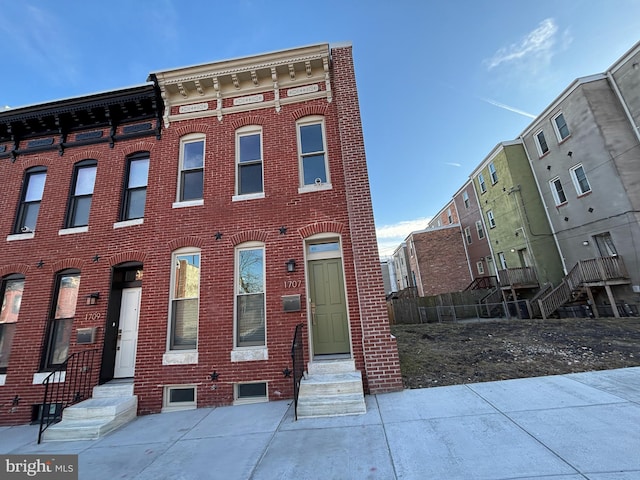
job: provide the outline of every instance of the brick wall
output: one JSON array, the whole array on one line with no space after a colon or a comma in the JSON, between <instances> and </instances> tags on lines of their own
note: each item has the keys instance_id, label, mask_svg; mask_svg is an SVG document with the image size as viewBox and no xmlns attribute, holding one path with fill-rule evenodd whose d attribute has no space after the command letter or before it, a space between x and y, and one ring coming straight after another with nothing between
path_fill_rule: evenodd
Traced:
<instances>
[{"instance_id":1,"label":"brick wall","mask_svg":"<svg viewBox=\"0 0 640 480\"><path fill-rule=\"evenodd\" d=\"M129 140L116 143L67 148L62 156L55 151L19 155L17 161L0 160L0 175L8 193L0 197L0 208L6 213L0 224L0 277L16 272L25 275L25 289L5 384L0 387L0 424L24 423L30 419L32 405L41 402L42 385L33 385L33 374L39 371L56 272L71 267L81 271L80 289L69 353L90 347L103 348L106 328L111 324L116 296L110 296L113 267L129 262L144 264L135 375L140 414L160 411L164 385L196 384L198 406L229 404L233 401L233 384L241 382L268 381L270 399L291 398L293 381L283 375L284 368L292 369L290 347L296 324L305 323L305 349L309 355L304 257L305 238L318 233L333 233L341 239L353 354L368 391L374 393L402 388L396 345L390 334L378 257L359 112L350 47L333 50L333 102L318 98L285 106L278 112L271 108L226 115L221 122L215 117L189 119L171 123L159 139ZM234 247L246 241L260 241L265 245L267 343L269 360L232 362L234 309ZM186 365L162 365L166 351L172 252L181 247L196 247L201 251L198 348L198 363ZM296 120L310 114L323 114L332 189L299 194ZM232 201L235 190L235 130L244 125L262 126L264 199ZM206 135L203 205L172 209L176 196L180 136L197 132ZM95 159L99 164L87 232L61 236L75 162L88 158ZM127 155L148 150L150 159L144 223L114 229L118 220ZM34 165L47 165L47 177L35 235L29 240L5 241L12 229L25 170ZM97 327L96 344L88 347L76 345L76 328ZM283 313L281 295L301 294L302 311ZM97 305L85 306L85 297L92 292L101 292ZM284 265L290 259L296 259L297 271L288 274ZM215 383L209 376L214 370L220 375ZM11 406L14 396L21 397L18 406Z\"/></svg>"},{"instance_id":2,"label":"brick wall","mask_svg":"<svg viewBox=\"0 0 640 480\"><path fill-rule=\"evenodd\" d=\"M410 253L410 259L411 269L416 272L416 279L421 285L420 296L428 296L464 290L471 281L468 264L465 253L462 235L459 224L449 227L437 228L411 234L410 239L414 246L415 254Z\"/></svg>"}]
</instances>

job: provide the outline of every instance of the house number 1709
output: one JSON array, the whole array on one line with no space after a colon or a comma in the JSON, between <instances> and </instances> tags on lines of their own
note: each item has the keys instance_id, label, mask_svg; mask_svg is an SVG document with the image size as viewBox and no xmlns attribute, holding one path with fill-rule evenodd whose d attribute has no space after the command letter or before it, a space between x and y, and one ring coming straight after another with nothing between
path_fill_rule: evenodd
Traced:
<instances>
[{"instance_id":1,"label":"house number 1709","mask_svg":"<svg viewBox=\"0 0 640 480\"><path fill-rule=\"evenodd\" d=\"M301 286L302 282L301 280L285 280L284 283L285 288L298 288Z\"/></svg>"},{"instance_id":2,"label":"house number 1709","mask_svg":"<svg viewBox=\"0 0 640 480\"><path fill-rule=\"evenodd\" d=\"M97 320L101 319L102 315L101 313L87 313L85 316L85 320L89 320L94 321L92 320Z\"/></svg>"}]
</instances>

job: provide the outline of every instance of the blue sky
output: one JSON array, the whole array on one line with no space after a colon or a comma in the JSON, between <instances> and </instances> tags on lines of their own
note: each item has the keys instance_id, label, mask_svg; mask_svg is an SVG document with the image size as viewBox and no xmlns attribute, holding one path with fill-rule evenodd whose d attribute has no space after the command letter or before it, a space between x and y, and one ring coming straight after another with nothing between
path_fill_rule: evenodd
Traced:
<instances>
[{"instance_id":1,"label":"blue sky","mask_svg":"<svg viewBox=\"0 0 640 480\"><path fill-rule=\"evenodd\" d=\"M497 143L513 139L576 78L602 72L640 39L640 0L541 0L534 2L515 0L367 0L326 0L321 2L278 0L195 1L171 0L112 0L108 2L69 0L0 0L0 35L3 53L0 62L0 108L21 106L145 83L149 72L324 42L352 42L380 252L388 255L410 231L424 228L429 218L440 210Z\"/></svg>"}]
</instances>

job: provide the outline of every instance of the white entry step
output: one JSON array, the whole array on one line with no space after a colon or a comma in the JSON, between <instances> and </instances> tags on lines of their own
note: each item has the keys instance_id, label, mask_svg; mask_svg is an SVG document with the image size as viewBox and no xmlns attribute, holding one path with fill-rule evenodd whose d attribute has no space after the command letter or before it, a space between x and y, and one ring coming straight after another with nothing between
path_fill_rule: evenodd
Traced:
<instances>
[{"instance_id":1,"label":"white entry step","mask_svg":"<svg viewBox=\"0 0 640 480\"><path fill-rule=\"evenodd\" d=\"M94 387L92 398L66 408L63 412L61 421L47 428L43 434L43 441L62 441L93 440L99 438L134 419L137 415L137 396L133 395L133 383L109 383Z\"/></svg>"},{"instance_id":2,"label":"white entry step","mask_svg":"<svg viewBox=\"0 0 640 480\"><path fill-rule=\"evenodd\" d=\"M297 413L298 419L307 418L365 414L366 410L361 372L355 369L355 364L352 359L342 360L315 361L309 363L307 373L301 381L298 400Z\"/></svg>"}]
</instances>

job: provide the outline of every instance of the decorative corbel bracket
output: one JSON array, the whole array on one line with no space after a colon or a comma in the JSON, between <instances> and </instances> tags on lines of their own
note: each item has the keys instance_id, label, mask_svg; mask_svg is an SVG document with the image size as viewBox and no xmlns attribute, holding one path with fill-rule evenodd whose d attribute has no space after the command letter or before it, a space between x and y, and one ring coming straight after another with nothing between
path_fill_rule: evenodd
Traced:
<instances>
[{"instance_id":1,"label":"decorative corbel bracket","mask_svg":"<svg viewBox=\"0 0 640 480\"><path fill-rule=\"evenodd\" d=\"M221 122L223 117L222 112L222 95L220 89L219 81L217 77L213 77L212 79L214 88L216 95L216 111L219 122Z\"/></svg>"},{"instance_id":2,"label":"decorative corbel bracket","mask_svg":"<svg viewBox=\"0 0 640 480\"><path fill-rule=\"evenodd\" d=\"M329 66L329 61L328 57L323 57L323 65L325 76L325 83L327 95L327 99L328 103L332 103L332 95L330 79Z\"/></svg>"},{"instance_id":3,"label":"decorative corbel bracket","mask_svg":"<svg viewBox=\"0 0 640 480\"><path fill-rule=\"evenodd\" d=\"M199 95L203 96L204 95L204 91L201 85L199 80L195 80L194 83L197 91Z\"/></svg>"},{"instance_id":4,"label":"decorative corbel bracket","mask_svg":"<svg viewBox=\"0 0 640 480\"><path fill-rule=\"evenodd\" d=\"M271 67L271 74L273 83L274 93L274 100L276 112L280 112L281 110L279 90L277 72L275 67Z\"/></svg>"}]
</instances>

